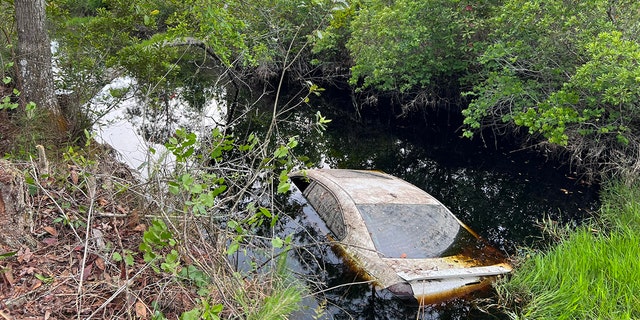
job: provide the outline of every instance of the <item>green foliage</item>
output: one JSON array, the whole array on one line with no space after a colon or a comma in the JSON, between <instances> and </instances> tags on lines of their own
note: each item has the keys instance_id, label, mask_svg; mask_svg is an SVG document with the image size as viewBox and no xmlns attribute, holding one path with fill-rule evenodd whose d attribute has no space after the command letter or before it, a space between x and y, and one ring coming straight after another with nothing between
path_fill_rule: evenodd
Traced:
<instances>
[{"instance_id":1,"label":"green foliage","mask_svg":"<svg viewBox=\"0 0 640 320\"><path fill-rule=\"evenodd\" d=\"M181 174L176 181L169 181L169 191L175 195L179 195L184 192L187 199L184 203L185 209L189 209L195 216L204 216L208 215L208 209L214 206L216 197L226 190L227 186L224 183L224 178L220 178L213 174L204 174L200 177L202 182L196 182L193 176L189 173Z\"/></svg>"},{"instance_id":2,"label":"green foliage","mask_svg":"<svg viewBox=\"0 0 640 320\"><path fill-rule=\"evenodd\" d=\"M347 41L351 38L351 29L350 24L356 13L360 1L335 1L331 10L326 16L330 23L322 30L317 30L311 36L313 43L312 52L315 58L310 63L317 65L321 65L326 72L331 72L330 68L348 68L350 60L349 53L345 50Z\"/></svg>"},{"instance_id":3,"label":"green foliage","mask_svg":"<svg viewBox=\"0 0 640 320\"><path fill-rule=\"evenodd\" d=\"M351 82L354 85L361 83L362 87L372 87L380 90L405 92L411 90L435 87L438 82L446 81L448 77L454 77L467 69L473 57L472 51L477 32L482 28L482 18L488 4L471 5L466 2L449 0L429 1L399 0L388 4L384 0L363 1L351 24L351 36L346 44L353 59Z\"/></svg>"},{"instance_id":4,"label":"green foliage","mask_svg":"<svg viewBox=\"0 0 640 320\"><path fill-rule=\"evenodd\" d=\"M527 132L534 138L530 141L545 141L562 147L555 150L566 150L576 165L593 177L635 171L634 164L637 160L640 137L640 115L637 111L640 106L640 92L637 87L640 80L640 63L637 55L640 50L639 27L636 14L640 8L640 3L633 1L612 1L602 0L577 2L567 6L565 1L509 0L504 3L489 22L492 33L488 36L487 44L478 60L482 68L477 77L473 90L464 94L472 100L463 112L465 128L463 135L469 138L482 129L489 128L499 134L509 131Z\"/></svg>"},{"instance_id":5,"label":"green foliage","mask_svg":"<svg viewBox=\"0 0 640 320\"><path fill-rule=\"evenodd\" d=\"M311 52L307 42L316 35L318 30L324 28L335 5L333 0L259 0L248 2L231 2L230 6L240 20L244 21L247 27L245 31L245 37L250 58L249 63L257 68L260 76L268 77L272 76L290 62L285 59L301 55L306 58ZM298 73L304 70L291 70Z\"/></svg>"},{"instance_id":6,"label":"green foliage","mask_svg":"<svg viewBox=\"0 0 640 320\"><path fill-rule=\"evenodd\" d=\"M639 27L629 13L640 9L638 2L621 2L597 1L581 2L568 6L562 1L535 1L513 0L505 3L501 10L492 21L495 30L491 37L492 44L484 51L479 61L485 66L484 80L477 84L473 92L468 94L474 99L464 112L466 128L464 135L470 137L475 130L488 126L495 127L510 124L527 128L530 134L540 135L552 143L566 145L571 143L571 137L578 135L595 135L592 139L599 139L614 135L612 141L625 144L639 133L630 131L631 124L639 120L634 116L640 101L638 87L639 75L638 53L639 47L637 34L626 33Z\"/></svg>"},{"instance_id":7,"label":"green foliage","mask_svg":"<svg viewBox=\"0 0 640 320\"><path fill-rule=\"evenodd\" d=\"M102 0L86 0L82 1L72 0L56 0L54 1L50 1L49 6L55 8L49 8L50 11L55 9L57 11L61 11L65 13L69 14L73 16L91 16L95 15L98 9L104 8L104 4Z\"/></svg>"},{"instance_id":8,"label":"green foliage","mask_svg":"<svg viewBox=\"0 0 640 320\"><path fill-rule=\"evenodd\" d=\"M326 131L328 123L329 123L333 120L325 118L319 111L315 113L316 127L316 131L321 135Z\"/></svg>"},{"instance_id":9,"label":"green foliage","mask_svg":"<svg viewBox=\"0 0 640 320\"><path fill-rule=\"evenodd\" d=\"M10 60L5 62L4 55L0 55L0 75L2 78L2 82L0 85L0 92L3 94L0 97L0 111L5 110L12 110L16 109L20 105L15 101L20 97L20 92L15 86L14 80L12 76L12 69L14 66L14 62ZM9 43L6 46L7 51L11 51L12 47Z\"/></svg>"},{"instance_id":10,"label":"green foliage","mask_svg":"<svg viewBox=\"0 0 640 320\"><path fill-rule=\"evenodd\" d=\"M0 73L3 77L12 73L5 69L7 63L11 61L14 57L14 44L17 43L17 37L14 12L15 12L13 1L0 1L0 30L2 35L0 38ZM10 57L9 61L4 60L8 57ZM13 76L17 76L14 73Z\"/></svg>"},{"instance_id":11,"label":"green foliage","mask_svg":"<svg viewBox=\"0 0 640 320\"><path fill-rule=\"evenodd\" d=\"M170 192L177 196L182 196L184 205L185 212L190 212L195 216L205 216L209 215L208 209L214 207L216 198L227 189L224 178L218 176L214 173L201 173L196 176L189 172L185 172L178 175L176 179L168 182ZM178 129L175 134L165 145L173 154L176 158L177 162L184 165L188 164L193 158L202 159L202 154L195 154L197 138L194 133L188 133L182 129ZM211 158L220 160L223 153L233 148L233 139L230 137L224 137L220 131L216 129L212 131L212 141L215 141L211 149L210 154Z\"/></svg>"},{"instance_id":12,"label":"green foliage","mask_svg":"<svg viewBox=\"0 0 640 320\"><path fill-rule=\"evenodd\" d=\"M174 247L177 243L177 242L163 220L153 220L150 227L144 233L142 241L139 247L139 249L143 255L144 261L148 263L152 262L161 256L163 249L169 247ZM177 252L172 249L171 256L166 259L164 263L175 264Z\"/></svg>"},{"instance_id":13,"label":"green foliage","mask_svg":"<svg viewBox=\"0 0 640 320\"><path fill-rule=\"evenodd\" d=\"M286 145L282 145L277 148L274 153L274 158L277 167L281 167L280 173L278 178L278 182L277 193L283 194L288 192L290 188L290 182L289 184L288 174L292 169L294 165L295 157L292 153L292 151L298 144L297 137L290 137L288 142Z\"/></svg>"},{"instance_id":14,"label":"green foliage","mask_svg":"<svg viewBox=\"0 0 640 320\"><path fill-rule=\"evenodd\" d=\"M301 288L294 286L290 286L285 288L276 290L273 294L265 298L261 307L257 313L249 315L247 319L274 320L282 319L282 315L289 314L300 308L300 303L302 299L301 293Z\"/></svg>"},{"instance_id":15,"label":"green foliage","mask_svg":"<svg viewBox=\"0 0 640 320\"><path fill-rule=\"evenodd\" d=\"M211 304L206 298L210 291L209 288L211 281L210 276L194 265L184 265L177 249L178 242L173 235L164 222L156 219L152 221L151 225L144 233L139 249L143 256L145 262L150 263L153 269L158 273L167 273L175 277L175 280L193 284L196 288L197 292L200 297L198 306L193 309L183 312L180 319L219 319L218 315L223 309L223 304ZM164 319L164 315L157 310L154 319ZM115 261L123 259L119 254L114 253L113 257ZM127 254L124 259L127 264Z\"/></svg>"},{"instance_id":16,"label":"green foliage","mask_svg":"<svg viewBox=\"0 0 640 320\"><path fill-rule=\"evenodd\" d=\"M248 206L247 211L251 214L241 221L231 220L227 221L227 228L236 235L232 240L227 250L227 255L234 255L240 248L241 243L253 233L251 232L257 230L268 221L270 229L274 227L278 220L278 216L274 214L268 209L264 207L256 208L254 204L250 203ZM277 236L271 239L271 246L276 249L281 249L290 244L291 240L290 236L284 239L277 237ZM285 250L289 249L287 246Z\"/></svg>"},{"instance_id":17,"label":"green foliage","mask_svg":"<svg viewBox=\"0 0 640 320\"><path fill-rule=\"evenodd\" d=\"M134 266L134 261L133 254L134 253L129 250L125 250L124 255L125 256L122 255L118 252L113 252L112 256L112 260L116 262L120 262L124 261L126 266L130 267Z\"/></svg>"},{"instance_id":18,"label":"green foliage","mask_svg":"<svg viewBox=\"0 0 640 320\"><path fill-rule=\"evenodd\" d=\"M197 151L196 146L202 146L196 135L179 129L165 145L175 157L180 167L185 169L193 163L201 163L206 160L221 164L229 157L236 155L246 157L259 150L258 145L261 141L253 134L248 135L246 144L238 144L233 136L223 134L218 128L211 130L211 135L207 141L207 147ZM219 196L227 190L227 180L212 171L200 170L186 170L177 174L176 178L168 182L170 194L180 197L184 212L193 214L196 218L206 216L214 219L220 208L216 207ZM233 255L241 248L241 244L266 222L272 229L278 220L278 216L269 209L262 206L257 207L253 202L246 205L246 216L241 219L227 219L227 227L231 232L235 233L227 249L227 255ZM272 174L276 194L283 194L288 192L291 186L289 181L288 174L297 162L296 158L291 151L298 145L297 137L291 137L287 142L276 147L271 156L261 159L260 168L269 178ZM275 248L282 248L286 241L275 237L271 244ZM241 179L239 175L234 179Z\"/></svg>"},{"instance_id":19,"label":"green foliage","mask_svg":"<svg viewBox=\"0 0 640 320\"><path fill-rule=\"evenodd\" d=\"M180 316L180 320L200 320L198 319L207 320L216 320L220 319L219 313L223 310L223 304L219 304L211 305L208 301L204 299L199 299L199 306L189 311L183 312Z\"/></svg>"},{"instance_id":20,"label":"green foliage","mask_svg":"<svg viewBox=\"0 0 640 320\"><path fill-rule=\"evenodd\" d=\"M170 152L176 157L176 161L180 163L185 162L188 158L192 156L195 151L196 137L195 133L188 133L183 129L177 129L173 137L169 138L169 141L165 145Z\"/></svg>"},{"instance_id":21,"label":"green foliage","mask_svg":"<svg viewBox=\"0 0 640 320\"><path fill-rule=\"evenodd\" d=\"M132 1L108 0L98 7L91 9L90 15L78 14L75 9L57 10L53 16L57 22L56 38L60 40L59 65L64 75L64 86L75 92L83 92L82 84L98 84L110 75L107 70L111 71L123 68L141 84L148 86L149 90L143 93L154 100L164 92L185 84L189 78L194 78L194 59L200 65L212 65L221 64L228 66L237 59L241 59L246 50L242 36L243 23L230 14L224 2L216 2L195 0L191 1L177 1L169 0L159 1L137 0ZM67 3L60 3L63 8L69 7ZM69 17L69 13L76 16Z\"/></svg>"}]
</instances>

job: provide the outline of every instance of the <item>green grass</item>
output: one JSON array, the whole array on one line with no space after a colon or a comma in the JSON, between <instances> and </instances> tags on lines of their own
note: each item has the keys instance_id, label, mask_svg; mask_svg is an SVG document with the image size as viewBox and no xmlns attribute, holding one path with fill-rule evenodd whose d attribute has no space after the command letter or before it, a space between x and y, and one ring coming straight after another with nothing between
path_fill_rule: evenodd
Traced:
<instances>
[{"instance_id":1,"label":"green grass","mask_svg":"<svg viewBox=\"0 0 640 320\"><path fill-rule=\"evenodd\" d=\"M570 234L556 246L547 252L535 254L516 271L511 279L501 290L512 301L520 302L522 307L514 314L514 318L535 319L640 319L640 186L613 185L606 188L602 196L603 203L599 222L579 228Z\"/></svg>"}]
</instances>

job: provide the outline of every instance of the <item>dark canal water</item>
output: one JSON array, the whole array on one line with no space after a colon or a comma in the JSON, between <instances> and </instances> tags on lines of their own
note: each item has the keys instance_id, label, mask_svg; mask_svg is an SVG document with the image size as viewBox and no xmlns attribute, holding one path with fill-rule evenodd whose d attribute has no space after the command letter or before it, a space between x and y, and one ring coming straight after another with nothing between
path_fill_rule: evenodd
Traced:
<instances>
[{"instance_id":1,"label":"dark canal water","mask_svg":"<svg viewBox=\"0 0 640 320\"><path fill-rule=\"evenodd\" d=\"M509 256L517 255L522 247L540 247L544 245L538 222L546 217L562 223L577 224L597 208L597 188L584 184L568 168L529 152L495 148L492 141L485 147L480 139L472 140L459 138L456 122L444 114L436 113L409 121L395 121L393 117L364 116L357 121L352 120L355 114L349 97L325 97L310 102L318 108L306 106L286 115L278 128L283 136L297 135L300 143L294 152L307 157L318 167L380 170L407 180L436 197L462 221L497 248ZM355 284L360 280L331 249L326 240L327 229L299 192L294 192L289 198L278 232L283 237L293 233L295 247L288 261L291 268L301 279L307 282L310 293L305 299L305 309L295 315L294 319L311 319L317 316L322 319L482 319L507 318L500 314L489 315L478 310L478 299L460 299L441 304L421 307L416 304L396 299L383 292L374 292L369 284ZM118 143L129 142L132 130L147 131L136 127L135 123L143 122L128 107L118 111L129 119L129 123L117 122L102 129L100 137L125 154L125 160L135 168L145 163L140 152L145 153L151 142L133 141L119 146ZM239 129L248 132L262 130L270 114L268 110L264 112L254 112L250 122L242 123ZM315 113L321 109L324 116L332 120L322 135L313 128ZM492 292L479 293L480 298L492 298ZM158 125L164 132L172 126ZM153 143L154 148L162 147Z\"/></svg>"},{"instance_id":2,"label":"dark canal water","mask_svg":"<svg viewBox=\"0 0 640 320\"><path fill-rule=\"evenodd\" d=\"M446 116L425 127L424 121L398 124L374 116L355 121L339 106L327 106L325 101L323 114L332 120L326 132L320 138L311 131L298 130L301 142L298 152L308 156L319 167L381 170L409 181L441 200L460 219L508 256L514 256L524 247L538 248L544 245L542 232L537 223L545 218L550 218L561 223L577 224L597 209L597 187L586 185L564 165L548 161L533 153L485 146L477 141L460 138L455 126ZM374 292L369 284L349 284L360 281L331 250L323 236L328 231L298 191L291 198L292 209L289 219L285 222L282 234L294 233L296 241L300 246L290 260L292 267L300 273L301 278L307 279L314 297L307 299L308 309L298 315L299 320L312 318L318 306L325 308L325 319L484 319L507 318L501 313L488 314L479 311L477 298L492 298L492 292L479 293L476 299L460 299L437 305L423 307L393 298L387 294ZM303 113L292 116L296 123L306 123Z\"/></svg>"}]
</instances>

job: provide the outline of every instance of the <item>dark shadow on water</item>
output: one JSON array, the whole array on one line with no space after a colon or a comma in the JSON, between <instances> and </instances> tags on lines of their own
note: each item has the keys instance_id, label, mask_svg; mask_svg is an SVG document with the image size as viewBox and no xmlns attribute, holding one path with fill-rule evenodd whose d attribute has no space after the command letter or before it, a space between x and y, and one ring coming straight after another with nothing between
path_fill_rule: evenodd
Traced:
<instances>
[{"instance_id":1,"label":"dark shadow on water","mask_svg":"<svg viewBox=\"0 0 640 320\"><path fill-rule=\"evenodd\" d=\"M319 167L380 170L409 181L436 197L452 211L458 218L504 254L515 255L522 246L537 247L544 245L543 235L536 222L549 218L561 223L578 224L598 207L598 188L584 184L566 167L527 152L487 147L478 139L472 141L458 137L456 121L441 113L433 117L426 116L413 123L406 121L399 123L388 117L382 119L363 115L360 122L353 122L354 114L343 106L351 103L349 98L323 96L324 100L311 102L321 106L322 114L331 120L325 133L320 135L314 126L316 109L305 107L289 114L277 127L283 137L298 136L299 146L293 151L298 155L305 156ZM475 299L460 299L441 304L420 308L417 304L397 299L386 293L373 291L370 284L351 284L362 280L333 252L326 236L328 229L298 192L285 199L284 212L288 215L282 217L276 231L282 238L292 233L295 247L289 258L289 267L307 283L311 294L305 301L306 309L291 318L298 319L311 319L316 315L315 308L322 310L325 319L503 319L505 315L488 315L478 310ZM234 127L236 134L265 131L269 121L271 103L266 103L265 112L252 112L250 118ZM482 292L481 295L492 297L492 292Z\"/></svg>"},{"instance_id":2,"label":"dark shadow on water","mask_svg":"<svg viewBox=\"0 0 640 320\"><path fill-rule=\"evenodd\" d=\"M373 119L355 122L340 112L323 111L323 115L333 120L323 136L306 127L280 129L299 136L300 145L295 152L308 157L319 167L380 170L407 180L436 197L452 211L455 215L494 247L508 255L516 255L519 248L544 246L543 235L538 223L547 217L563 224L577 225L598 208L598 187L583 183L565 167L529 152L494 149L458 136L451 127L412 129L386 124ZM312 292L322 292L307 301L308 309L297 316L298 320L312 318L318 305L324 306L326 319L507 319L506 314L484 314L476 305L478 299L461 299L420 308L417 304L397 299L388 294L373 291L370 284L348 284L361 280L343 264L321 235L329 230L314 231L315 240L308 242L309 229L322 228L322 222L305 202L301 195L293 195L292 200L297 206L283 230L284 234L293 232L304 250L297 250L291 259L293 270L300 272L300 278L308 280ZM311 123L313 111L292 115L293 123ZM493 298L494 292L479 292L480 298ZM313 249L307 243L322 243Z\"/></svg>"}]
</instances>

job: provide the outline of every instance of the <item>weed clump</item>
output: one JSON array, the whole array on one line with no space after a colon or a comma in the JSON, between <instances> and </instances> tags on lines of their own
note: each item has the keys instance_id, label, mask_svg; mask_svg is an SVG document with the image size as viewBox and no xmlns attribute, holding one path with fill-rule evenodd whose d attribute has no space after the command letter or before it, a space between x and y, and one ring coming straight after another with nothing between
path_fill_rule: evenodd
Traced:
<instances>
[{"instance_id":1,"label":"weed clump","mask_svg":"<svg viewBox=\"0 0 640 320\"><path fill-rule=\"evenodd\" d=\"M502 297L507 299L512 305L517 303L521 307L513 314L513 318L537 319L640 319L640 262L637 258L640 254L640 201L639 203L640 185L608 185L603 196L603 203L600 214L601 222L580 227L564 236L559 245L546 252L534 254L517 269L511 279L499 288Z\"/></svg>"}]
</instances>

